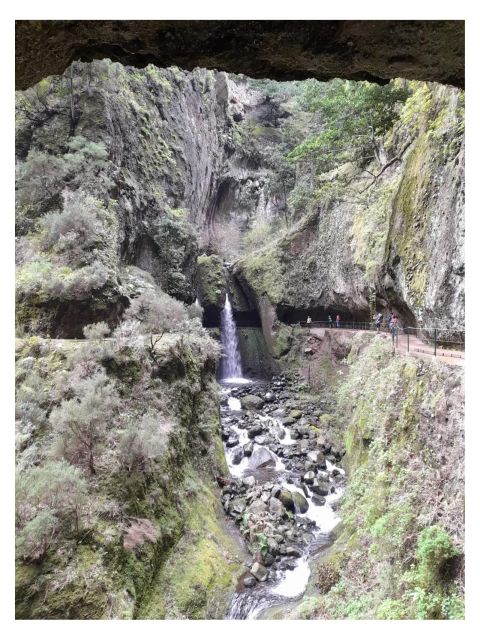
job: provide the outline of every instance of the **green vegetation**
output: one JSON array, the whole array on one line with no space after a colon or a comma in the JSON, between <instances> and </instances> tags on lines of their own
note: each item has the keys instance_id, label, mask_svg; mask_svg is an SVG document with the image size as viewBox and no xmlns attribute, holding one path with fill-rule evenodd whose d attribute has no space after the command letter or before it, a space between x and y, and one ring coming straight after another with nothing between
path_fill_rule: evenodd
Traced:
<instances>
[{"instance_id":1,"label":"green vegetation","mask_svg":"<svg viewBox=\"0 0 480 640\"><path fill-rule=\"evenodd\" d=\"M226 287L224 269L223 263L220 257L216 255L209 255L201 254L197 260L197 288L200 305L204 308L213 307L219 309L223 309L225 302Z\"/></svg>"},{"instance_id":2,"label":"green vegetation","mask_svg":"<svg viewBox=\"0 0 480 640\"><path fill-rule=\"evenodd\" d=\"M463 458L461 435L457 431L462 421L460 375L450 378L451 392L445 386L451 371L413 359L392 357L388 341L378 338L368 341L357 335L349 358L351 370L338 388L339 420L348 425L345 434L349 480L341 509L343 521L340 535L326 559L320 563L318 587L320 593L316 616L340 618L418 619L443 619L463 617L462 562L461 564L463 487L460 477L452 475L451 469L461 467ZM435 420L436 409L448 394L451 405L458 408L459 413L449 412L452 417L448 422ZM449 449L433 450L432 441L440 438L451 443ZM325 594L325 581L329 587Z\"/></svg>"},{"instance_id":3,"label":"green vegetation","mask_svg":"<svg viewBox=\"0 0 480 640\"><path fill-rule=\"evenodd\" d=\"M361 161L375 159L381 167L381 151L382 139L399 117L399 105L403 104L409 95L408 89L399 87L393 82L383 86L366 82L358 82L335 80L328 83L310 82L303 98L307 109L318 114L320 122L320 132L299 145L290 153L289 159L295 163L306 159L314 159L324 172L348 161L355 160Z\"/></svg>"}]
</instances>

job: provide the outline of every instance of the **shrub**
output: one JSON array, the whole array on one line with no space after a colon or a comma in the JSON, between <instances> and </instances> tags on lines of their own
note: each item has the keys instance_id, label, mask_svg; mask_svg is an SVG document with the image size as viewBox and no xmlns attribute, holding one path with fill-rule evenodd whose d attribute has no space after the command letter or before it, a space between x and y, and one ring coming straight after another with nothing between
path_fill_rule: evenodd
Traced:
<instances>
[{"instance_id":1,"label":"shrub","mask_svg":"<svg viewBox=\"0 0 480 640\"><path fill-rule=\"evenodd\" d=\"M66 257L69 264L80 266L89 262L90 256L86 256L86 252L91 252L96 247L102 247L112 242L114 233L114 219L111 212L107 210L100 200L82 191L73 192L65 191L63 195L63 210L49 213L42 217L37 226L40 236L40 242L43 250L51 250Z\"/></svg>"},{"instance_id":2,"label":"shrub","mask_svg":"<svg viewBox=\"0 0 480 640\"><path fill-rule=\"evenodd\" d=\"M120 402L117 391L104 372L99 372L89 378L79 381L75 390L76 394L75 398L63 401L59 407L53 409L50 416L50 421L55 431L57 452L73 463L79 463L87 466L91 474L96 473L95 460L99 450L105 441L107 430L114 420L116 410Z\"/></svg>"},{"instance_id":3,"label":"shrub","mask_svg":"<svg viewBox=\"0 0 480 640\"><path fill-rule=\"evenodd\" d=\"M129 422L120 439L119 446L119 457L121 466L131 473L135 471L148 471L153 461L163 455L167 448L169 436L172 430L172 424L168 422L157 413L147 413L141 418L139 423Z\"/></svg>"},{"instance_id":4,"label":"shrub","mask_svg":"<svg viewBox=\"0 0 480 640\"><path fill-rule=\"evenodd\" d=\"M85 338L89 340L101 340L110 334L110 328L106 322L101 322L87 325L83 328L83 333Z\"/></svg>"},{"instance_id":5,"label":"shrub","mask_svg":"<svg viewBox=\"0 0 480 640\"><path fill-rule=\"evenodd\" d=\"M243 247L245 251L252 251L264 247L275 235L270 225L265 223L255 225L252 229L245 234L243 238Z\"/></svg>"},{"instance_id":6,"label":"shrub","mask_svg":"<svg viewBox=\"0 0 480 640\"><path fill-rule=\"evenodd\" d=\"M48 550L55 536L60 530L79 532L81 515L87 499L87 484L80 471L65 461L48 461L42 466L17 471L16 486L16 523L18 532L17 539L17 552L21 557L35 559L41 558Z\"/></svg>"},{"instance_id":7,"label":"shrub","mask_svg":"<svg viewBox=\"0 0 480 640\"><path fill-rule=\"evenodd\" d=\"M186 309L184 304L158 289L155 291L147 291L143 293L137 298L135 298L125 314L126 320L137 320L140 324L140 330L146 333L162 335L166 332L175 330L187 317Z\"/></svg>"},{"instance_id":8,"label":"shrub","mask_svg":"<svg viewBox=\"0 0 480 640\"><path fill-rule=\"evenodd\" d=\"M420 586L428 587L435 584L441 580L441 573L447 562L459 554L447 532L441 527L437 525L433 525L424 529L419 536L416 553L418 562L417 580Z\"/></svg>"}]
</instances>

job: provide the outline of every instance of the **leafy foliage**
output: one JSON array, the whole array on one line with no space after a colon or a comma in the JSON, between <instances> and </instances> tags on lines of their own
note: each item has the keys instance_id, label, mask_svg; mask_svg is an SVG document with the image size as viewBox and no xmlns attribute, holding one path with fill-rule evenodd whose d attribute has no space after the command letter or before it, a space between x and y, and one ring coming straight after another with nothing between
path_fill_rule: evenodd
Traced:
<instances>
[{"instance_id":1,"label":"leafy foliage","mask_svg":"<svg viewBox=\"0 0 480 640\"><path fill-rule=\"evenodd\" d=\"M17 552L19 556L32 559L41 558L48 550L56 534L60 529L78 532L82 510L87 501L87 484L80 471L62 459L61 461L48 461L41 466L29 468L18 473L16 479L16 502Z\"/></svg>"},{"instance_id":2,"label":"leafy foliage","mask_svg":"<svg viewBox=\"0 0 480 640\"><path fill-rule=\"evenodd\" d=\"M63 400L59 407L54 408L51 413L50 419L56 438L56 451L72 463L82 464L88 467L90 473L95 474L95 459L101 447L105 442L108 428L112 426L120 400L117 392L113 384L105 373L99 372L88 378L78 381L75 391L76 397L67 400Z\"/></svg>"},{"instance_id":3,"label":"leafy foliage","mask_svg":"<svg viewBox=\"0 0 480 640\"><path fill-rule=\"evenodd\" d=\"M297 146L288 156L292 162L315 160L321 169L326 171L352 159L362 160L377 159L380 163L380 145L383 137L399 117L399 107L407 98L409 94L407 90L396 86L393 82L383 86L366 82L351 82L338 79L328 83L309 83L304 97L305 105L309 110L318 114L320 118L320 131Z\"/></svg>"},{"instance_id":4,"label":"leafy foliage","mask_svg":"<svg viewBox=\"0 0 480 640\"><path fill-rule=\"evenodd\" d=\"M125 314L125 321L136 321L140 323L139 326L140 331L147 334L160 334L177 329L182 321L186 320L187 314L184 304L158 289L155 291L147 291L143 293L138 297L134 299Z\"/></svg>"}]
</instances>

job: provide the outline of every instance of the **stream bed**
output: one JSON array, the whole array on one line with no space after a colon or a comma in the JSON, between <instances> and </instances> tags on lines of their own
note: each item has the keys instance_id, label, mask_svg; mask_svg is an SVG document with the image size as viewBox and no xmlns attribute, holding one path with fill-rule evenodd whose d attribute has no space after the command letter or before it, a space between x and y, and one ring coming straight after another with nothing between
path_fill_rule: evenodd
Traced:
<instances>
[{"instance_id":1,"label":"stream bed","mask_svg":"<svg viewBox=\"0 0 480 640\"><path fill-rule=\"evenodd\" d=\"M337 510L345 486L345 471L338 465L343 454L324 438L316 427L320 411L317 406L299 400L296 379L278 376L267 382L242 380L222 382L221 414L222 436L230 477L219 479L222 486L222 502L225 513L234 520L253 555L251 564L240 578L226 619L245 619L268 618L268 611L299 600L305 591L311 575L309 559L332 544L332 534L340 521Z\"/></svg>"}]
</instances>

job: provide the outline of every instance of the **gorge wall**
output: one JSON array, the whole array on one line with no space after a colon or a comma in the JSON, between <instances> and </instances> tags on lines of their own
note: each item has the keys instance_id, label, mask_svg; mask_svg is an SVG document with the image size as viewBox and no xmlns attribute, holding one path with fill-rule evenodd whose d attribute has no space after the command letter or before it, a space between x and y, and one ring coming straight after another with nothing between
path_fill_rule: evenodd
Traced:
<instances>
[{"instance_id":1,"label":"gorge wall","mask_svg":"<svg viewBox=\"0 0 480 640\"><path fill-rule=\"evenodd\" d=\"M411 95L384 142L386 158L393 161L366 190L367 167L350 164L314 180L300 162L294 169L285 166L284 154L303 138L310 122L291 94L278 100L266 84L211 71L159 70L151 65L140 70L105 61L73 64L64 76L48 78L17 97L18 320L25 330L68 337L81 335L81 325L101 318L116 323L133 295L143 288L147 271L166 292L191 304L197 293L197 255L217 253L228 262L236 316L261 326L271 355L278 358L289 349L290 324L311 314L322 320L329 313L360 320L370 319L372 296L378 307L392 307L406 325L463 326L464 258L463 93L455 89L422 83L410 84ZM45 213L60 208L64 192L89 190L113 216L105 233L108 257L97 251L103 272L78 283L79 265L65 264L52 247L42 250L36 223ZM258 245L244 245L249 231L270 224L267 234ZM31 193L32 173L39 171L48 188ZM50 275L46 285L31 266L35 263ZM218 318L220 301L207 310Z\"/></svg>"}]
</instances>

